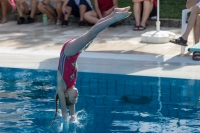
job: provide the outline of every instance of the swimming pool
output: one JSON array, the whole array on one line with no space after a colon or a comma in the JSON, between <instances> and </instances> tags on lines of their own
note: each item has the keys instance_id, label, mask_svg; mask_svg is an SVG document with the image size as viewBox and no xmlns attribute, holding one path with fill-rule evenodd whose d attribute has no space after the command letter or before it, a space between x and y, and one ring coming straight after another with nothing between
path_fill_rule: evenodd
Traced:
<instances>
[{"instance_id":1,"label":"swimming pool","mask_svg":"<svg viewBox=\"0 0 200 133\"><path fill-rule=\"evenodd\" d=\"M188 132L200 132L200 119L199 98L200 80L181 79L139 76L90 73L79 73L76 87L78 88L80 97L76 106L77 114L77 120L73 123L66 123L61 120L60 112L53 127L49 126L54 116L55 106L54 99L56 87L56 71L44 70L19 69L9 68L0 68L0 133L16 133L20 132L27 133L38 133L51 132L55 133L62 132L90 133L129 132Z\"/></svg>"}]
</instances>

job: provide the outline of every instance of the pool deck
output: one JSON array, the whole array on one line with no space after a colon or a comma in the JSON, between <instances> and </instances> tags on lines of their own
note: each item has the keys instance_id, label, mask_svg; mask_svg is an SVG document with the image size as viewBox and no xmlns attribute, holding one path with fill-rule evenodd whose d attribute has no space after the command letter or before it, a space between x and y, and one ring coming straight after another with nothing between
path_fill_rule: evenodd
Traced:
<instances>
[{"instance_id":1,"label":"pool deck","mask_svg":"<svg viewBox=\"0 0 200 133\"><path fill-rule=\"evenodd\" d=\"M191 56L192 54L187 51L187 46L184 55L181 55L181 46L170 43L160 44L149 44L141 42L141 34L146 32L156 30L155 26L148 26L146 30L137 32L132 30L132 26L120 25L114 28L110 27L99 34L88 49L82 54L78 60L79 71L86 72L111 73L117 74L138 75L153 76L170 77L196 79L200 79L200 61L193 61ZM0 26L0 67L26 68L37 69L47 69L56 70L60 51L64 42L72 38L76 38L90 29L90 27L78 28L76 24L70 24L66 29L56 25L44 26L41 23L36 23L29 25L23 25L17 26L15 21L11 21ZM161 30L166 30L175 33L178 38L181 34L181 28L173 28L161 27ZM193 37L190 34L188 41L189 47L192 46Z\"/></svg>"}]
</instances>

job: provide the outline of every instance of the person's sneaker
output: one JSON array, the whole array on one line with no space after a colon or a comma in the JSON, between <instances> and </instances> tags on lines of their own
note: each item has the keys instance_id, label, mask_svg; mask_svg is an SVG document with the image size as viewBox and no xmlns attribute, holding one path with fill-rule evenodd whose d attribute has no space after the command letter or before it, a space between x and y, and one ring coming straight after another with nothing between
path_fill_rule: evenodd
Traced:
<instances>
[{"instance_id":1,"label":"person's sneaker","mask_svg":"<svg viewBox=\"0 0 200 133\"><path fill-rule=\"evenodd\" d=\"M84 27L85 26L85 22L84 21L80 21L78 25L78 27Z\"/></svg>"},{"instance_id":2,"label":"person's sneaker","mask_svg":"<svg viewBox=\"0 0 200 133\"><path fill-rule=\"evenodd\" d=\"M34 23L34 19L29 16L29 18L28 16L25 22L25 24L27 24Z\"/></svg>"},{"instance_id":3,"label":"person's sneaker","mask_svg":"<svg viewBox=\"0 0 200 133\"><path fill-rule=\"evenodd\" d=\"M62 23L62 27L64 27L68 26L68 21L64 20Z\"/></svg>"},{"instance_id":4,"label":"person's sneaker","mask_svg":"<svg viewBox=\"0 0 200 133\"><path fill-rule=\"evenodd\" d=\"M17 22L18 25L23 24L24 24L25 20L25 18L24 17L20 17Z\"/></svg>"},{"instance_id":5,"label":"person's sneaker","mask_svg":"<svg viewBox=\"0 0 200 133\"><path fill-rule=\"evenodd\" d=\"M61 23L61 20L57 20L56 26L57 25L61 25L62 21Z\"/></svg>"}]
</instances>

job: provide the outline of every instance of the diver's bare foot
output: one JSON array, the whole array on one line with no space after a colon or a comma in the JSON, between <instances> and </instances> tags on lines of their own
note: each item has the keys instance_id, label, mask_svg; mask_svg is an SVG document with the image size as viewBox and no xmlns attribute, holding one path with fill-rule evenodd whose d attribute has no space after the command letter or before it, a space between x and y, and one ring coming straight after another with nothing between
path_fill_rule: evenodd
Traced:
<instances>
[{"instance_id":1,"label":"diver's bare foot","mask_svg":"<svg viewBox=\"0 0 200 133\"><path fill-rule=\"evenodd\" d=\"M130 10L130 6L126 6L128 7L120 8L115 8L114 11L117 12L128 12Z\"/></svg>"},{"instance_id":2,"label":"diver's bare foot","mask_svg":"<svg viewBox=\"0 0 200 133\"><path fill-rule=\"evenodd\" d=\"M113 16L116 22L124 19L130 16L131 14L131 12L115 12Z\"/></svg>"},{"instance_id":3,"label":"diver's bare foot","mask_svg":"<svg viewBox=\"0 0 200 133\"><path fill-rule=\"evenodd\" d=\"M130 10L130 6L126 6L128 7L119 8L115 8L113 12L108 16L111 17L116 16L114 15L118 12L119 13L124 13L129 11Z\"/></svg>"}]
</instances>

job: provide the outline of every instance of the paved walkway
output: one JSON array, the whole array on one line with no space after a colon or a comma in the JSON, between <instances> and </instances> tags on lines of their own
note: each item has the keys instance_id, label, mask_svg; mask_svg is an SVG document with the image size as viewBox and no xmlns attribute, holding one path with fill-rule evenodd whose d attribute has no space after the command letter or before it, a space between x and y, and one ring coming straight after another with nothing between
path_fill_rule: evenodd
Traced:
<instances>
[{"instance_id":1,"label":"paved walkway","mask_svg":"<svg viewBox=\"0 0 200 133\"><path fill-rule=\"evenodd\" d=\"M140 75L157 76L170 77L189 78L200 79L200 76L196 74L200 72L200 68L199 66L200 62L192 61L191 54L187 52L187 47L184 55L180 55L181 47L177 45L169 43L163 44L152 44L142 43L141 41L140 35L145 32L155 30L155 26L147 27L146 31L139 31L137 32L132 30L132 26L120 25L114 28L109 27L98 35L91 46L82 54L78 62L80 71L110 73L127 74ZM61 28L60 26L52 25L44 27L41 22L29 25L16 25L16 22L10 22L0 26L0 67L7 67L31 68L38 69L56 69L60 50L64 42L72 38L75 38L86 32L91 27L78 28L76 24L72 24L65 28ZM166 28L162 27L161 30L167 30L175 33L179 38L181 29L177 28ZM189 38L189 46L192 46L192 35Z\"/></svg>"}]
</instances>

